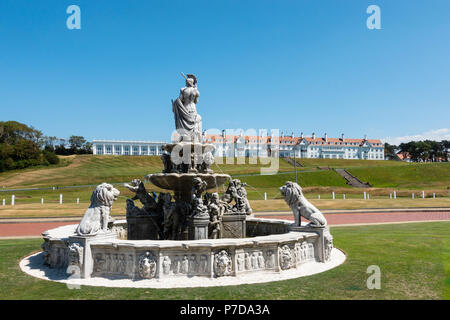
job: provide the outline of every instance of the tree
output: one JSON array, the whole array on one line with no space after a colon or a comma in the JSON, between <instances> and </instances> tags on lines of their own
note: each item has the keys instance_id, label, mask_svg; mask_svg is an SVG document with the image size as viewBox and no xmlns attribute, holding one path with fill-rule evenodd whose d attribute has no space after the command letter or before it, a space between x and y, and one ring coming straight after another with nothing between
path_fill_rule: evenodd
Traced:
<instances>
[{"instance_id":1,"label":"tree","mask_svg":"<svg viewBox=\"0 0 450 320\"><path fill-rule=\"evenodd\" d=\"M391 160L395 160L400 161L400 159L397 154L396 151L398 148L398 147L394 145L390 145L389 143L385 143L385 159Z\"/></svg>"},{"instance_id":2,"label":"tree","mask_svg":"<svg viewBox=\"0 0 450 320\"><path fill-rule=\"evenodd\" d=\"M7 121L5 122L0 122L0 171L25 168L26 167L38 165L48 165L49 162L44 155L41 149L42 144L44 140L41 131L37 130L31 126L26 125L15 121ZM57 160L54 159L51 161L55 162Z\"/></svg>"}]
</instances>

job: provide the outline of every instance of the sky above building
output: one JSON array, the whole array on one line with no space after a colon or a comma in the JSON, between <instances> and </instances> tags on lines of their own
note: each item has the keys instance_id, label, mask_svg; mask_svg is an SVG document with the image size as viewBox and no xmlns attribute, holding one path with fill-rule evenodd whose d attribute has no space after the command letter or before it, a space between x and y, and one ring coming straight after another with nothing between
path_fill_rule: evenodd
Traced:
<instances>
[{"instance_id":1,"label":"sky above building","mask_svg":"<svg viewBox=\"0 0 450 320\"><path fill-rule=\"evenodd\" d=\"M379 138L394 142L431 136L435 139L450 139L450 18L450 2L446 0L422 1L408 0L385 1L291 0L261 0L125 1L1 0L0 5L0 95L1 121L16 120L38 128L46 135L62 137L81 135L89 139L169 140L174 127L171 99L176 99L185 82L179 72L193 73L197 76L200 95L197 111L203 117L203 129L278 129L287 133L322 136L326 131L329 137L339 137L343 132L347 138ZM71 15L65 12L70 5L78 5L81 11L81 29L67 29L66 20ZM381 11L381 29L367 29L368 5L378 5Z\"/></svg>"}]
</instances>

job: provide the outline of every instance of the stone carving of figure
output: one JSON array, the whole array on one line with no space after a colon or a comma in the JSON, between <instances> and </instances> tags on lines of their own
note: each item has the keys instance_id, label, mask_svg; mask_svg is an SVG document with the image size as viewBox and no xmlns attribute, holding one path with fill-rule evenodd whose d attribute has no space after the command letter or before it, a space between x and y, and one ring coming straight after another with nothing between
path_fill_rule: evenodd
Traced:
<instances>
[{"instance_id":1,"label":"stone carving of figure","mask_svg":"<svg viewBox=\"0 0 450 320\"><path fill-rule=\"evenodd\" d=\"M214 162L214 156L213 156L211 151L207 151L202 155L200 155L201 158L199 162L201 163L197 166L199 171L203 173L213 173L213 170L210 169L210 167Z\"/></svg>"},{"instance_id":2,"label":"stone carving of figure","mask_svg":"<svg viewBox=\"0 0 450 320\"><path fill-rule=\"evenodd\" d=\"M196 107L200 94L197 88L197 80L195 76L189 73L186 78L186 86L180 90L180 96L174 101L172 101L172 110L174 114L175 122L175 126L180 136L180 141L189 141L201 143L202 123L201 117L197 112Z\"/></svg>"},{"instance_id":3,"label":"stone carving of figure","mask_svg":"<svg viewBox=\"0 0 450 320\"><path fill-rule=\"evenodd\" d=\"M131 253L129 256L128 254L128 259L126 265L126 274L133 276L134 276L134 274L135 262L134 257Z\"/></svg>"},{"instance_id":4,"label":"stone carving of figure","mask_svg":"<svg viewBox=\"0 0 450 320\"><path fill-rule=\"evenodd\" d=\"M118 273L119 271L119 259L118 254L113 254L113 273Z\"/></svg>"},{"instance_id":5,"label":"stone carving of figure","mask_svg":"<svg viewBox=\"0 0 450 320\"><path fill-rule=\"evenodd\" d=\"M187 255L184 255L183 259L181 263L180 273L185 274L187 274L189 270L189 261Z\"/></svg>"},{"instance_id":6,"label":"stone carving of figure","mask_svg":"<svg viewBox=\"0 0 450 320\"><path fill-rule=\"evenodd\" d=\"M244 269L244 260L243 255L242 253L238 255L237 260L237 270L239 271L243 271Z\"/></svg>"},{"instance_id":7,"label":"stone carving of figure","mask_svg":"<svg viewBox=\"0 0 450 320\"><path fill-rule=\"evenodd\" d=\"M201 255L200 257L199 272L201 273L205 273L209 270L207 270L208 265L207 256L205 255Z\"/></svg>"},{"instance_id":8,"label":"stone carving of figure","mask_svg":"<svg viewBox=\"0 0 450 320\"><path fill-rule=\"evenodd\" d=\"M167 256L165 256L163 260L163 266L162 264L163 272L166 276L167 275L170 273L171 262L169 257Z\"/></svg>"},{"instance_id":9,"label":"stone carving of figure","mask_svg":"<svg viewBox=\"0 0 450 320\"><path fill-rule=\"evenodd\" d=\"M106 253L105 256L105 272L109 273L110 271L111 273L112 267L112 262L110 253Z\"/></svg>"},{"instance_id":10,"label":"stone carving of figure","mask_svg":"<svg viewBox=\"0 0 450 320\"><path fill-rule=\"evenodd\" d=\"M146 253L140 256L139 263L139 275L141 278L148 279L155 277L156 273L156 261L154 257L151 253L151 252L147 251Z\"/></svg>"},{"instance_id":11,"label":"stone carving of figure","mask_svg":"<svg viewBox=\"0 0 450 320\"><path fill-rule=\"evenodd\" d=\"M194 196L192 202L192 216L199 217L209 217L208 210L208 208L203 204L203 200Z\"/></svg>"},{"instance_id":12,"label":"stone carving of figure","mask_svg":"<svg viewBox=\"0 0 450 320\"><path fill-rule=\"evenodd\" d=\"M208 206L210 216L209 233L209 239L219 239L222 237L221 232L221 209L219 206L219 197L217 193L212 193L210 199Z\"/></svg>"},{"instance_id":13,"label":"stone carving of figure","mask_svg":"<svg viewBox=\"0 0 450 320\"><path fill-rule=\"evenodd\" d=\"M197 269L198 265L196 255L194 254L192 254L189 260L189 273L192 274L193 274L197 273Z\"/></svg>"},{"instance_id":14,"label":"stone carving of figure","mask_svg":"<svg viewBox=\"0 0 450 320\"><path fill-rule=\"evenodd\" d=\"M110 184L102 183L96 187L91 196L91 202L75 232L80 236L87 235L95 235L100 232L108 232L108 223L111 222L110 213L113 202L114 202L121 193Z\"/></svg>"},{"instance_id":15,"label":"stone carving of figure","mask_svg":"<svg viewBox=\"0 0 450 320\"><path fill-rule=\"evenodd\" d=\"M118 268L118 272L121 274L125 274L126 272L126 259L125 254L121 254L119 255Z\"/></svg>"},{"instance_id":16,"label":"stone carving of figure","mask_svg":"<svg viewBox=\"0 0 450 320\"><path fill-rule=\"evenodd\" d=\"M275 264L273 251L271 250L270 249L267 253L267 258L266 262L267 264L267 268L274 268Z\"/></svg>"},{"instance_id":17,"label":"stone carving of figure","mask_svg":"<svg viewBox=\"0 0 450 320\"><path fill-rule=\"evenodd\" d=\"M202 197L202 193L206 191L207 185L206 181L204 181L200 178L199 177L195 177L193 180L192 195L198 198L200 198Z\"/></svg>"},{"instance_id":18,"label":"stone carving of figure","mask_svg":"<svg viewBox=\"0 0 450 320\"><path fill-rule=\"evenodd\" d=\"M283 245L279 250L279 256L280 266L282 270L285 270L291 268L293 260L291 250L288 245Z\"/></svg>"},{"instance_id":19,"label":"stone carving of figure","mask_svg":"<svg viewBox=\"0 0 450 320\"><path fill-rule=\"evenodd\" d=\"M101 273L105 271L105 259L103 259L103 257L102 253L97 253L94 258L94 272L99 273Z\"/></svg>"},{"instance_id":20,"label":"stone carving of figure","mask_svg":"<svg viewBox=\"0 0 450 320\"><path fill-rule=\"evenodd\" d=\"M307 257L307 244L305 240L301 245L301 259L302 261L306 261Z\"/></svg>"},{"instance_id":21,"label":"stone carving of figure","mask_svg":"<svg viewBox=\"0 0 450 320\"><path fill-rule=\"evenodd\" d=\"M258 255L258 265L259 269L264 269L265 265L264 257L263 256L262 252L259 252Z\"/></svg>"},{"instance_id":22,"label":"stone carving of figure","mask_svg":"<svg viewBox=\"0 0 450 320\"><path fill-rule=\"evenodd\" d=\"M295 221L295 226L301 226L301 216L307 219L311 222L306 226L311 227L324 227L327 225L327 221L319 209L318 209L305 198L302 192L302 188L296 183L289 181L287 181L284 186L280 187L280 191L285 201L289 206L293 212L294 217Z\"/></svg>"},{"instance_id":23,"label":"stone carving of figure","mask_svg":"<svg viewBox=\"0 0 450 320\"><path fill-rule=\"evenodd\" d=\"M158 198L159 198L158 204L160 204L162 208L161 208L163 215L163 229L164 239L173 239L174 227L174 216L176 213L176 204L172 201L172 197L170 193L160 193Z\"/></svg>"},{"instance_id":24,"label":"stone carving of figure","mask_svg":"<svg viewBox=\"0 0 450 320\"><path fill-rule=\"evenodd\" d=\"M177 172L176 167L171 160L171 156L169 152L165 150L164 150L161 156L161 159L163 163L164 167L163 173L172 173Z\"/></svg>"},{"instance_id":25,"label":"stone carving of figure","mask_svg":"<svg viewBox=\"0 0 450 320\"><path fill-rule=\"evenodd\" d=\"M245 188L246 184L241 182L238 178L231 180L227 189L225 193L222 197L222 200L230 204L232 200L236 201L231 210L236 213L244 213L250 215L252 212L249 202L247 198L247 194Z\"/></svg>"},{"instance_id":26,"label":"stone carving of figure","mask_svg":"<svg viewBox=\"0 0 450 320\"><path fill-rule=\"evenodd\" d=\"M156 209L157 204L155 200L147 191L142 181L138 179L133 179L130 184L124 184L124 186L128 188L131 191L135 193L135 196L130 200L138 200L143 204L143 208L145 212L150 213L151 211Z\"/></svg>"},{"instance_id":27,"label":"stone carving of figure","mask_svg":"<svg viewBox=\"0 0 450 320\"><path fill-rule=\"evenodd\" d=\"M173 269L173 273L176 274L180 273L180 258L179 256L175 256L174 258Z\"/></svg>"},{"instance_id":28,"label":"stone carving of figure","mask_svg":"<svg viewBox=\"0 0 450 320\"><path fill-rule=\"evenodd\" d=\"M225 250L221 250L221 251L214 255L214 270L216 277L225 276L231 274L232 270L232 262L231 255Z\"/></svg>"},{"instance_id":29,"label":"stone carving of figure","mask_svg":"<svg viewBox=\"0 0 450 320\"><path fill-rule=\"evenodd\" d=\"M68 264L78 266L80 269L83 263L83 253L84 249L80 244L76 243L73 243L68 246Z\"/></svg>"},{"instance_id":30,"label":"stone carving of figure","mask_svg":"<svg viewBox=\"0 0 450 320\"><path fill-rule=\"evenodd\" d=\"M258 256L257 252L253 252L251 256L251 262L252 268L253 270L257 270L258 268Z\"/></svg>"},{"instance_id":31,"label":"stone carving of figure","mask_svg":"<svg viewBox=\"0 0 450 320\"><path fill-rule=\"evenodd\" d=\"M327 231L328 232L324 232L324 260L327 261L329 260L331 256L331 252L333 248L333 238L329 232Z\"/></svg>"},{"instance_id":32,"label":"stone carving of figure","mask_svg":"<svg viewBox=\"0 0 450 320\"><path fill-rule=\"evenodd\" d=\"M251 262L250 258L249 253L246 252L244 256L245 256L245 269L247 270L251 270Z\"/></svg>"},{"instance_id":33,"label":"stone carving of figure","mask_svg":"<svg viewBox=\"0 0 450 320\"><path fill-rule=\"evenodd\" d=\"M50 266L51 264L50 260L51 256L50 252L51 248L51 246L47 240L45 240L45 241L41 246L42 250L43 248L44 264Z\"/></svg>"},{"instance_id":34,"label":"stone carving of figure","mask_svg":"<svg viewBox=\"0 0 450 320\"><path fill-rule=\"evenodd\" d=\"M312 243L308 243L308 258L310 259L314 259L314 245Z\"/></svg>"}]
</instances>

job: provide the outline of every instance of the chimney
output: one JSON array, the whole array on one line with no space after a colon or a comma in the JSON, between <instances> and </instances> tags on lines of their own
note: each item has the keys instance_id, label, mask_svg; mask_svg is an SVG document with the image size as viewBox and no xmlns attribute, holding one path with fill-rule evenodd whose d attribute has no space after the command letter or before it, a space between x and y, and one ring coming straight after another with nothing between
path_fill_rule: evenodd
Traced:
<instances>
[{"instance_id":1,"label":"chimney","mask_svg":"<svg viewBox=\"0 0 450 320\"><path fill-rule=\"evenodd\" d=\"M367 140L367 135L364 135L364 140Z\"/></svg>"},{"instance_id":2,"label":"chimney","mask_svg":"<svg viewBox=\"0 0 450 320\"><path fill-rule=\"evenodd\" d=\"M304 138L303 133L304 132L301 132L300 137L302 140Z\"/></svg>"},{"instance_id":3,"label":"chimney","mask_svg":"<svg viewBox=\"0 0 450 320\"><path fill-rule=\"evenodd\" d=\"M327 133L325 133L324 136L325 142L329 141L327 139Z\"/></svg>"},{"instance_id":4,"label":"chimney","mask_svg":"<svg viewBox=\"0 0 450 320\"><path fill-rule=\"evenodd\" d=\"M312 139L315 139L315 133L313 131L312 135Z\"/></svg>"},{"instance_id":5,"label":"chimney","mask_svg":"<svg viewBox=\"0 0 450 320\"><path fill-rule=\"evenodd\" d=\"M281 137L284 137L284 132L282 131L281 133Z\"/></svg>"},{"instance_id":6,"label":"chimney","mask_svg":"<svg viewBox=\"0 0 450 320\"><path fill-rule=\"evenodd\" d=\"M344 133L342 133L341 138L344 143Z\"/></svg>"},{"instance_id":7,"label":"chimney","mask_svg":"<svg viewBox=\"0 0 450 320\"><path fill-rule=\"evenodd\" d=\"M223 128L222 133L222 137L225 137L225 130Z\"/></svg>"},{"instance_id":8,"label":"chimney","mask_svg":"<svg viewBox=\"0 0 450 320\"><path fill-rule=\"evenodd\" d=\"M294 138L294 132L291 132L291 137Z\"/></svg>"}]
</instances>

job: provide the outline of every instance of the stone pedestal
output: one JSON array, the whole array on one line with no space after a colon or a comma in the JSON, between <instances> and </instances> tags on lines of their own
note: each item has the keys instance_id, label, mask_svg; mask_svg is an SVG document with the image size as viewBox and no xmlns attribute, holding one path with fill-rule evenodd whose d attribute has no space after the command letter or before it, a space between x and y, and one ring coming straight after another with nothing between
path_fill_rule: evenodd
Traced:
<instances>
[{"instance_id":1,"label":"stone pedestal","mask_svg":"<svg viewBox=\"0 0 450 320\"><path fill-rule=\"evenodd\" d=\"M145 215L141 216L131 216L127 217L127 236L128 240L160 240L160 237L158 223L159 216L155 215Z\"/></svg>"},{"instance_id":2,"label":"stone pedestal","mask_svg":"<svg viewBox=\"0 0 450 320\"><path fill-rule=\"evenodd\" d=\"M332 237L329 231L329 226L323 227L317 227L295 226L290 226L289 231L305 232L309 232L318 234L319 238L317 242L317 246L318 258L320 262L326 262L329 257L329 250L331 250L333 244L332 241ZM330 247L331 244L331 249Z\"/></svg>"},{"instance_id":3,"label":"stone pedestal","mask_svg":"<svg viewBox=\"0 0 450 320\"><path fill-rule=\"evenodd\" d=\"M189 224L188 229L189 240L193 240L208 239L208 237L209 215L204 217L194 217L189 220Z\"/></svg>"},{"instance_id":4,"label":"stone pedestal","mask_svg":"<svg viewBox=\"0 0 450 320\"><path fill-rule=\"evenodd\" d=\"M79 265L80 269L80 274L81 278L90 278L93 271L93 259L91 249L91 244L98 242L107 241L111 241L117 239L117 234L110 231L106 232L108 233L103 233L92 236L81 236L77 235L69 236L69 246L72 244L78 244L82 249L82 256L81 265Z\"/></svg>"},{"instance_id":5,"label":"stone pedestal","mask_svg":"<svg viewBox=\"0 0 450 320\"><path fill-rule=\"evenodd\" d=\"M241 214L224 214L222 217L222 238L246 238L246 213Z\"/></svg>"}]
</instances>

